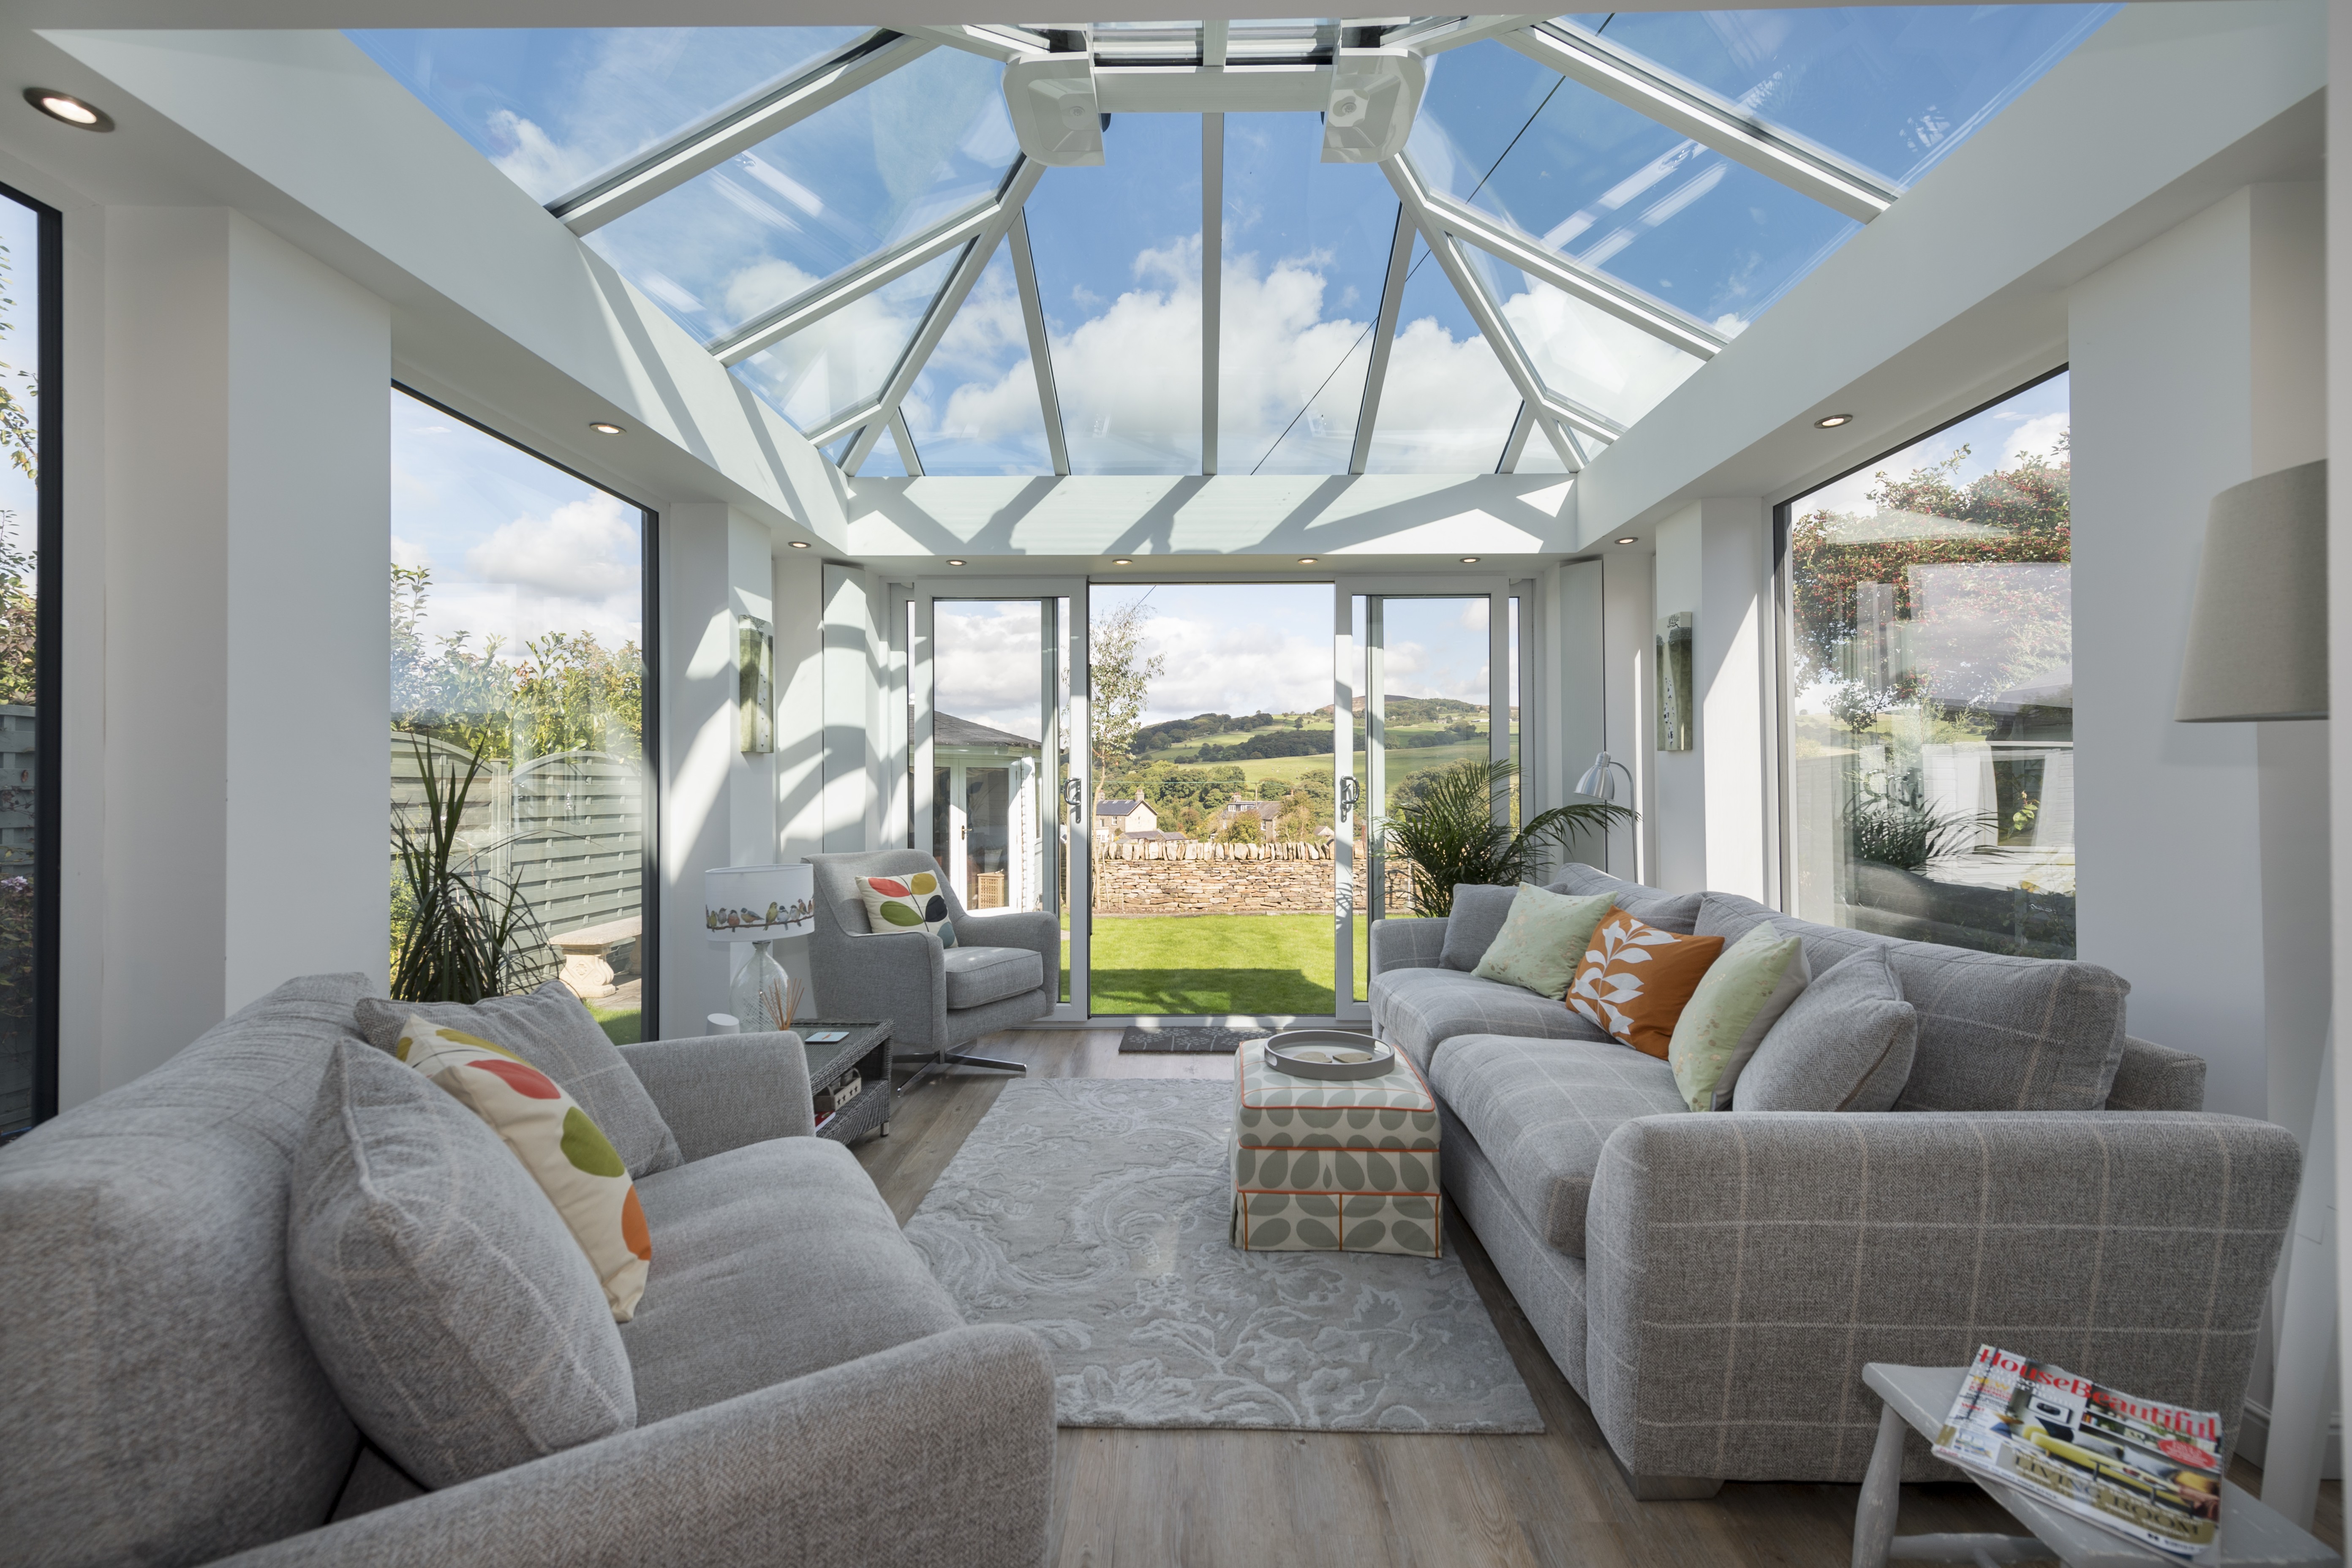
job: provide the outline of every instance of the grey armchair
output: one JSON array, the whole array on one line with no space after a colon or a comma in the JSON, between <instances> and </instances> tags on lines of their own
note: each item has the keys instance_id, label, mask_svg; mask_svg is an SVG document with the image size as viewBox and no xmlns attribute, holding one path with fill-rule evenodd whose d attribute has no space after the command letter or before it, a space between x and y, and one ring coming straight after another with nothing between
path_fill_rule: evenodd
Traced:
<instances>
[{"instance_id":1,"label":"grey armchair","mask_svg":"<svg viewBox=\"0 0 2352 1568\"><path fill-rule=\"evenodd\" d=\"M1041 910L969 917L934 858L917 849L812 855L816 906L809 961L819 1005L831 1017L894 1019L894 1055L930 1055L936 1065L957 1064L1024 1073L1023 1063L973 1055L961 1049L988 1033L1045 1016L1055 1007L1060 966L1060 920ZM872 931L855 878L903 877L926 872L938 876L958 941L951 949L922 931Z\"/></svg>"}]
</instances>

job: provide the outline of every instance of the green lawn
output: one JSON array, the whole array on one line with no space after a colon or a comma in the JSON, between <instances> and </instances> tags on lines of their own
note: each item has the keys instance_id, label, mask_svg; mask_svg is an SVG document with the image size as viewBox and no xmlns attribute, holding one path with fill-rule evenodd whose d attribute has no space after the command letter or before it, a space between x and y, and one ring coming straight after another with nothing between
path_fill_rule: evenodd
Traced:
<instances>
[{"instance_id":1,"label":"green lawn","mask_svg":"<svg viewBox=\"0 0 2352 1568\"><path fill-rule=\"evenodd\" d=\"M1333 918L1321 914L1173 917L1097 917L1092 936L1090 1007L1095 1015L1273 1015L1330 1016L1334 1005ZM1355 935L1356 994L1363 996L1369 922L1358 921ZM1063 953L1063 994L1068 992L1067 942Z\"/></svg>"},{"instance_id":2,"label":"green lawn","mask_svg":"<svg viewBox=\"0 0 2352 1568\"><path fill-rule=\"evenodd\" d=\"M616 1046L639 1043L642 1037L642 1015L640 1009L635 1008L620 1012L604 1011L589 1003L588 1009L607 1036Z\"/></svg>"}]
</instances>

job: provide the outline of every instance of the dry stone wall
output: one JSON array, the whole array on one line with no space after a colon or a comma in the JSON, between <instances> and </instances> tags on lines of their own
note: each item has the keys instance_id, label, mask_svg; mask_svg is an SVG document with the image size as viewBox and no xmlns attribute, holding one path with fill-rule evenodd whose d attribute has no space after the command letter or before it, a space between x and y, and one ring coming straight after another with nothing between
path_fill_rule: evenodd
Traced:
<instances>
[{"instance_id":1,"label":"dry stone wall","mask_svg":"<svg viewBox=\"0 0 2352 1568\"><path fill-rule=\"evenodd\" d=\"M1099 915L1157 915L1327 913L1333 908L1333 865L1330 847L1313 844L1151 843L1097 846L1093 865L1094 908ZM1410 910L1410 876L1406 868L1388 868L1388 909ZM1358 845L1358 866L1362 867L1363 846Z\"/></svg>"}]
</instances>

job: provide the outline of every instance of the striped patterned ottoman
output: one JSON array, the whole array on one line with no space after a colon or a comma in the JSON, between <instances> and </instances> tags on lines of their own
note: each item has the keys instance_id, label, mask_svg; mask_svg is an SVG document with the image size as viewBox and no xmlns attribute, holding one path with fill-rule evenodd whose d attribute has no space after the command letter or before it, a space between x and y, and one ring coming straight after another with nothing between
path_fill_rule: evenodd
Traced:
<instances>
[{"instance_id":1,"label":"striped patterned ottoman","mask_svg":"<svg viewBox=\"0 0 2352 1568\"><path fill-rule=\"evenodd\" d=\"M1346 1081L1308 1080L1268 1068L1261 1041L1244 1041L1236 1054L1236 1108L1231 1136L1234 1188L1230 1239L1244 1250L1327 1250L1440 1257L1442 1246L1438 1114L1431 1089L1402 1052L1392 1071L1377 1079Z\"/></svg>"}]
</instances>

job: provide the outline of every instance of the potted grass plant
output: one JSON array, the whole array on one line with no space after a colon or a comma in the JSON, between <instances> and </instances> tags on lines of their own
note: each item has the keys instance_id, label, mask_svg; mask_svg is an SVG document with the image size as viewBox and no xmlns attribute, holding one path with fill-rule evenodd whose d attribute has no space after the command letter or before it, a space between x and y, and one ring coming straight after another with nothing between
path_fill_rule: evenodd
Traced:
<instances>
[{"instance_id":1,"label":"potted grass plant","mask_svg":"<svg viewBox=\"0 0 2352 1568\"><path fill-rule=\"evenodd\" d=\"M535 988L554 973L556 958L543 929L515 879L492 878L478 863L482 850L462 841L460 829L468 797L482 772L487 753L478 744L461 773L453 758L443 771L421 742L411 740L424 797L421 825L404 811L393 824L397 870L392 994L401 1001L475 1003L486 996L514 994Z\"/></svg>"},{"instance_id":2,"label":"potted grass plant","mask_svg":"<svg viewBox=\"0 0 2352 1568\"><path fill-rule=\"evenodd\" d=\"M1515 830L1509 824L1508 797L1517 764L1507 761L1486 763L1468 760L1417 776L1401 790L1393 814L1371 823L1388 856L1410 865L1414 912L1426 918L1450 915L1456 884L1512 885L1539 876L1555 855L1564 859L1576 835L1588 831L1604 831L1612 821L1633 822L1638 815L1630 808L1599 801L1580 801L1540 813Z\"/></svg>"}]
</instances>

